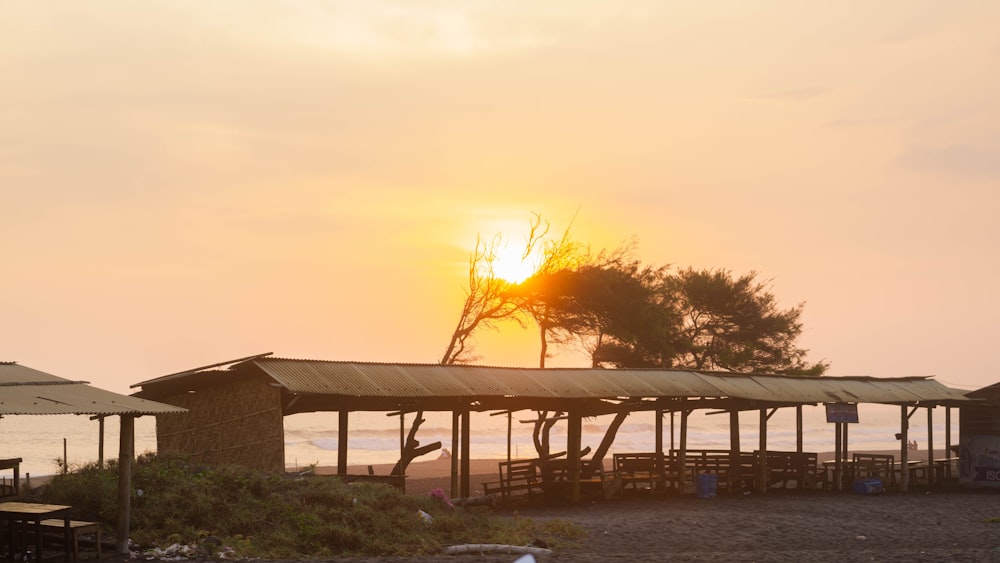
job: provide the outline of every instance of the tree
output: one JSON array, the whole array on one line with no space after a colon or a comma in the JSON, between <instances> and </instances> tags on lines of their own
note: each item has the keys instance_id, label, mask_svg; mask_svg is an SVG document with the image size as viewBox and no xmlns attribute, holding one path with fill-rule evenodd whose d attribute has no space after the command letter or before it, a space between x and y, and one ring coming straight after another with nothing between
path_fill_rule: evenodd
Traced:
<instances>
[{"instance_id":1,"label":"tree","mask_svg":"<svg viewBox=\"0 0 1000 563\"><path fill-rule=\"evenodd\" d=\"M511 291L513 284L496 275L494 268L498 258L497 252L504 242L501 235L497 234L488 243L477 237L475 248L469 259L468 285L459 320L440 363L447 364L463 363L471 360L469 340L478 329L490 327L502 320L512 320L520 322L519 316L523 311L520 298ZM544 238L548 231L548 224L543 221L540 216L535 215L531 223L529 234L525 242L523 257L531 255Z\"/></svg>"},{"instance_id":2,"label":"tree","mask_svg":"<svg viewBox=\"0 0 1000 563\"><path fill-rule=\"evenodd\" d=\"M803 375L822 375L830 364L823 362L809 364L804 360L808 351L795 346L802 329L800 318L804 304L781 310L767 285L758 282L756 271L736 278L728 270L697 270L689 268L672 275L664 287L682 319L674 365L698 370L719 370L739 372L780 373Z\"/></svg>"},{"instance_id":3,"label":"tree","mask_svg":"<svg viewBox=\"0 0 1000 563\"><path fill-rule=\"evenodd\" d=\"M561 344L575 337L591 355L593 366L609 365L634 367L638 365L655 366L669 364L674 320L660 302L660 293L656 291L665 270L643 267L636 261L609 260L603 254L599 259L572 270L566 269L534 276L525 282L521 288L537 322L540 318L536 311L544 311L547 331Z\"/></svg>"}]
</instances>

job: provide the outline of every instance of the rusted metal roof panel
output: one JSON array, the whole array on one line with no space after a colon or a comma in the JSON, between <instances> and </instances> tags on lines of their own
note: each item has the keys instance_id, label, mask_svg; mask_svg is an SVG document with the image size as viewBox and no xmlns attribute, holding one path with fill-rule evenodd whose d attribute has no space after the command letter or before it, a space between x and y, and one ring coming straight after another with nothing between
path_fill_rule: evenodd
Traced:
<instances>
[{"instance_id":1,"label":"rusted metal roof panel","mask_svg":"<svg viewBox=\"0 0 1000 563\"><path fill-rule=\"evenodd\" d=\"M290 392L355 396L408 397L496 397L509 396L543 398L611 398L633 396L715 396L719 391L705 382L697 373L633 370L507 368L461 365L349 363L264 358L252 362Z\"/></svg>"},{"instance_id":2,"label":"rusted metal roof panel","mask_svg":"<svg viewBox=\"0 0 1000 563\"><path fill-rule=\"evenodd\" d=\"M6 363L0 365L0 415L57 414L116 415L126 414L147 415L186 412L185 409L131 396L123 395L100 389L79 381L72 381L16 364Z\"/></svg>"},{"instance_id":3,"label":"rusted metal roof panel","mask_svg":"<svg viewBox=\"0 0 1000 563\"><path fill-rule=\"evenodd\" d=\"M383 398L484 398L507 397L550 399L613 399L626 397L647 398L727 398L776 403L868 402L889 403L912 403L923 401L966 400L962 391L950 389L928 378L879 379L868 377L796 377L772 375L639 369L515 368L463 365L413 364L394 364L286 359L258 356L231 368L239 371L255 365L289 393ZM171 376L173 384L200 376L195 370ZM163 378L148 381L151 390Z\"/></svg>"},{"instance_id":4,"label":"rusted metal roof panel","mask_svg":"<svg viewBox=\"0 0 1000 563\"><path fill-rule=\"evenodd\" d=\"M722 376L719 386L737 398L766 401L801 403L848 402L887 403L909 403L925 401L966 400L963 392L946 387L931 379L917 378L888 379L831 377L797 377L753 375L741 380L739 376Z\"/></svg>"}]
</instances>

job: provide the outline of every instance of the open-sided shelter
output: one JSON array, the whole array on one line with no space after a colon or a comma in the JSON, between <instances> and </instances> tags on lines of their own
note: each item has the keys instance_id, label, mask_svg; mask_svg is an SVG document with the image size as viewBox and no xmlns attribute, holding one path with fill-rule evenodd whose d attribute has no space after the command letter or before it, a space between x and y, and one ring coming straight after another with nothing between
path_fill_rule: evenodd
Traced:
<instances>
[{"instance_id":1,"label":"open-sided shelter","mask_svg":"<svg viewBox=\"0 0 1000 563\"><path fill-rule=\"evenodd\" d=\"M642 369L507 368L465 365L399 364L283 359L261 354L172 374L138 383L137 395L187 408L190 414L159 416L157 427L157 451L182 453L204 462L238 463L277 472L284 471L283 416L302 412L339 411L338 472L346 472L348 411L416 412L421 411L447 411L453 414L453 495L468 496L469 411L561 411L567 413L567 457L579 457L582 418L626 411L680 412L682 447L687 415L695 409L712 409L738 415L739 411L758 410L761 416L761 450L766 450L766 421L777 408L826 403L881 403L901 406L902 456L905 460L906 421L922 406L930 412L935 406L965 400L964 394L925 377L883 379L868 377L805 377ZM662 416L657 416L657 452L662 451ZM739 452L738 423L732 441L735 454Z\"/></svg>"},{"instance_id":2,"label":"open-sided shelter","mask_svg":"<svg viewBox=\"0 0 1000 563\"><path fill-rule=\"evenodd\" d=\"M69 414L101 417L118 415L121 423L119 457L119 479L118 512L116 525L117 551L122 554L128 553L131 488L131 470L134 453L134 419L140 416L180 413L185 409L146 399L118 394L91 386L86 381L72 381L11 362L0 362L0 417L12 415L48 415Z\"/></svg>"}]
</instances>

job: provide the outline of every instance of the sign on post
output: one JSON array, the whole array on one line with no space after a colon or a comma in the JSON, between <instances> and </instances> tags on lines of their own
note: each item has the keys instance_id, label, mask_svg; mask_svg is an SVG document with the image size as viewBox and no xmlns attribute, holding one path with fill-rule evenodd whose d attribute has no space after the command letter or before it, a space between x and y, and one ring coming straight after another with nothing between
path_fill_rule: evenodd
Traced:
<instances>
[{"instance_id":1,"label":"sign on post","mask_svg":"<svg viewBox=\"0 0 1000 563\"><path fill-rule=\"evenodd\" d=\"M857 404L843 403L825 403L826 413L826 418L828 423L859 423L859 418L858 413Z\"/></svg>"}]
</instances>

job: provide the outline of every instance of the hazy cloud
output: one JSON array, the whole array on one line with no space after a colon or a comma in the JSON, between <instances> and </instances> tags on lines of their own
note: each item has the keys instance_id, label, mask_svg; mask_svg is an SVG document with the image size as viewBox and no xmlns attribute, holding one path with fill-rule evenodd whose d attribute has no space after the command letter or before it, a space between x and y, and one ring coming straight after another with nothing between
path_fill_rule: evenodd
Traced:
<instances>
[{"instance_id":1,"label":"hazy cloud","mask_svg":"<svg viewBox=\"0 0 1000 563\"><path fill-rule=\"evenodd\" d=\"M901 155L899 160L904 166L915 170L963 176L986 177L995 177L1000 179L1000 150L994 149L986 149L958 143L940 147L919 147L908 150Z\"/></svg>"},{"instance_id":2,"label":"hazy cloud","mask_svg":"<svg viewBox=\"0 0 1000 563\"><path fill-rule=\"evenodd\" d=\"M830 92L830 88L815 86L809 87L768 93L755 96L754 99L785 101L792 101L797 102L810 100L824 95Z\"/></svg>"}]
</instances>

